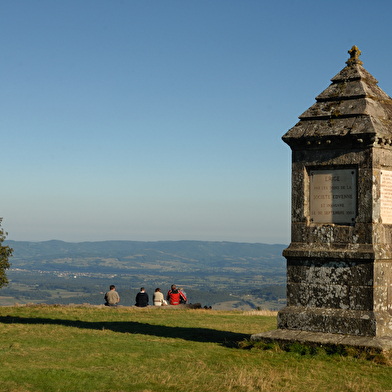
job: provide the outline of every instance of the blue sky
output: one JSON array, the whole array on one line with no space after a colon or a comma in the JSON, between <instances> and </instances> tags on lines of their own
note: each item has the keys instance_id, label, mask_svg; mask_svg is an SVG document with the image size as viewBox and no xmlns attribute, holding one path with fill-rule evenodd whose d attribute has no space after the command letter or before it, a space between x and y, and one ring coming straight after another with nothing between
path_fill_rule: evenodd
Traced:
<instances>
[{"instance_id":1,"label":"blue sky","mask_svg":"<svg viewBox=\"0 0 392 392\"><path fill-rule=\"evenodd\" d=\"M288 244L290 240L290 150L280 137L297 122L297 117L315 102L315 97L330 84L330 79L343 69L351 46L358 45L365 68L379 81L379 87L392 96L392 53L390 49L392 2L388 1L241 1L221 0L180 1L148 0L143 1L93 0L42 1L0 0L0 110L2 177L0 192L0 215L9 239L33 241L56 239L73 242L107 240L200 240L278 243Z\"/></svg>"}]
</instances>

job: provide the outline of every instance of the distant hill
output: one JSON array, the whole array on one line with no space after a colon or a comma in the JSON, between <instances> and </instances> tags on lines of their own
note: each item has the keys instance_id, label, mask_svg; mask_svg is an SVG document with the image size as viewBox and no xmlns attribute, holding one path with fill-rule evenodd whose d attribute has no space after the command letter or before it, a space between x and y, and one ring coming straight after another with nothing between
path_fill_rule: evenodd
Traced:
<instances>
[{"instance_id":1,"label":"distant hill","mask_svg":"<svg viewBox=\"0 0 392 392\"><path fill-rule=\"evenodd\" d=\"M281 272L285 267L285 260L282 256L282 252L286 245L271 245L258 243L215 242L197 241L165 241L149 242L127 241L107 241L72 243L55 240L41 242L7 241L3 242L14 249L14 255L11 260L13 268L56 270L72 269L93 272L109 273L146 271L153 272L163 272L185 270L204 271L227 270L260 270L271 273Z\"/></svg>"}]
</instances>

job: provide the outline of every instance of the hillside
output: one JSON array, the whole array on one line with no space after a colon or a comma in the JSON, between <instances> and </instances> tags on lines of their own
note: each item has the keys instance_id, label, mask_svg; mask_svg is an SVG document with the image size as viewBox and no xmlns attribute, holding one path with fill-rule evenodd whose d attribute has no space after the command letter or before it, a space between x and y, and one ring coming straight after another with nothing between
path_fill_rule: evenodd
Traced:
<instances>
[{"instance_id":1,"label":"hillside","mask_svg":"<svg viewBox=\"0 0 392 392\"><path fill-rule=\"evenodd\" d=\"M123 392L127 391L172 392L283 391L287 392L306 391L330 392L335 391L387 391L392 389L392 368L387 365L389 359L374 355L365 361L366 356L358 356L354 349L339 355L328 347L316 349L297 345L284 349L276 344L269 346L248 346L250 334L276 329L276 317L265 317L263 312L252 312L150 308L140 309L134 307L113 309L106 308L46 306L27 306L23 307L0 307L0 348L2 363L0 370L0 391L44 391Z\"/></svg>"}]
</instances>

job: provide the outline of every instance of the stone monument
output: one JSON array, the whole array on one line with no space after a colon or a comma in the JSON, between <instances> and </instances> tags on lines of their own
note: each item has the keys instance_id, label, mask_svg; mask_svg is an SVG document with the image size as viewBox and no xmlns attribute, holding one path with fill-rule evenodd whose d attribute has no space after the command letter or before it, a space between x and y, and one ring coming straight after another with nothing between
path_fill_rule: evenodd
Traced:
<instances>
[{"instance_id":1,"label":"stone monument","mask_svg":"<svg viewBox=\"0 0 392 392\"><path fill-rule=\"evenodd\" d=\"M377 86L378 81L363 68L359 49L353 45L346 67L331 80L332 84L316 98L316 103L299 117L300 121L283 136L283 141L289 145L292 151L292 195L291 244L282 254L287 260L287 306L278 312L278 330L252 335L252 340L263 339L292 340L379 347L385 349L392 349L392 99Z\"/></svg>"}]
</instances>

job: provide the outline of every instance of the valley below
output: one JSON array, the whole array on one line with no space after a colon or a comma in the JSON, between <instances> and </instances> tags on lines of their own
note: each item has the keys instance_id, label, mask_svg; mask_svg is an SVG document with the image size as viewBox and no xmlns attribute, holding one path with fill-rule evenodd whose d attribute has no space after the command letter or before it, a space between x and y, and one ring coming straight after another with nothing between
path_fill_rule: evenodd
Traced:
<instances>
[{"instance_id":1,"label":"valley below","mask_svg":"<svg viewBox=\"0 0 392 392\"><path fill-rule=\"evenodd\" d=\"M103 304L103 294L109 289L109 285L114 284L120 296L120 304L124 306L134 306L135 297L141 286L145 287L151 299L155 288L160 287L165 295L170 288L171 284L175 284L186 292L189 303L199 303L203 306L210 306L217 310L226 310L235 309L242 310L261 309L278 310L286 304L286 263L281 254L286 245L277 245L224 242L182 241L137 242L133 241L113 241L70 243L59 241L33 242L4 241L15 250L11 268L6 272L10 282L8 286L0 290L0 306L10 306L16 304L38 303L55 304Z\"/></svg>"}]
</instances>

